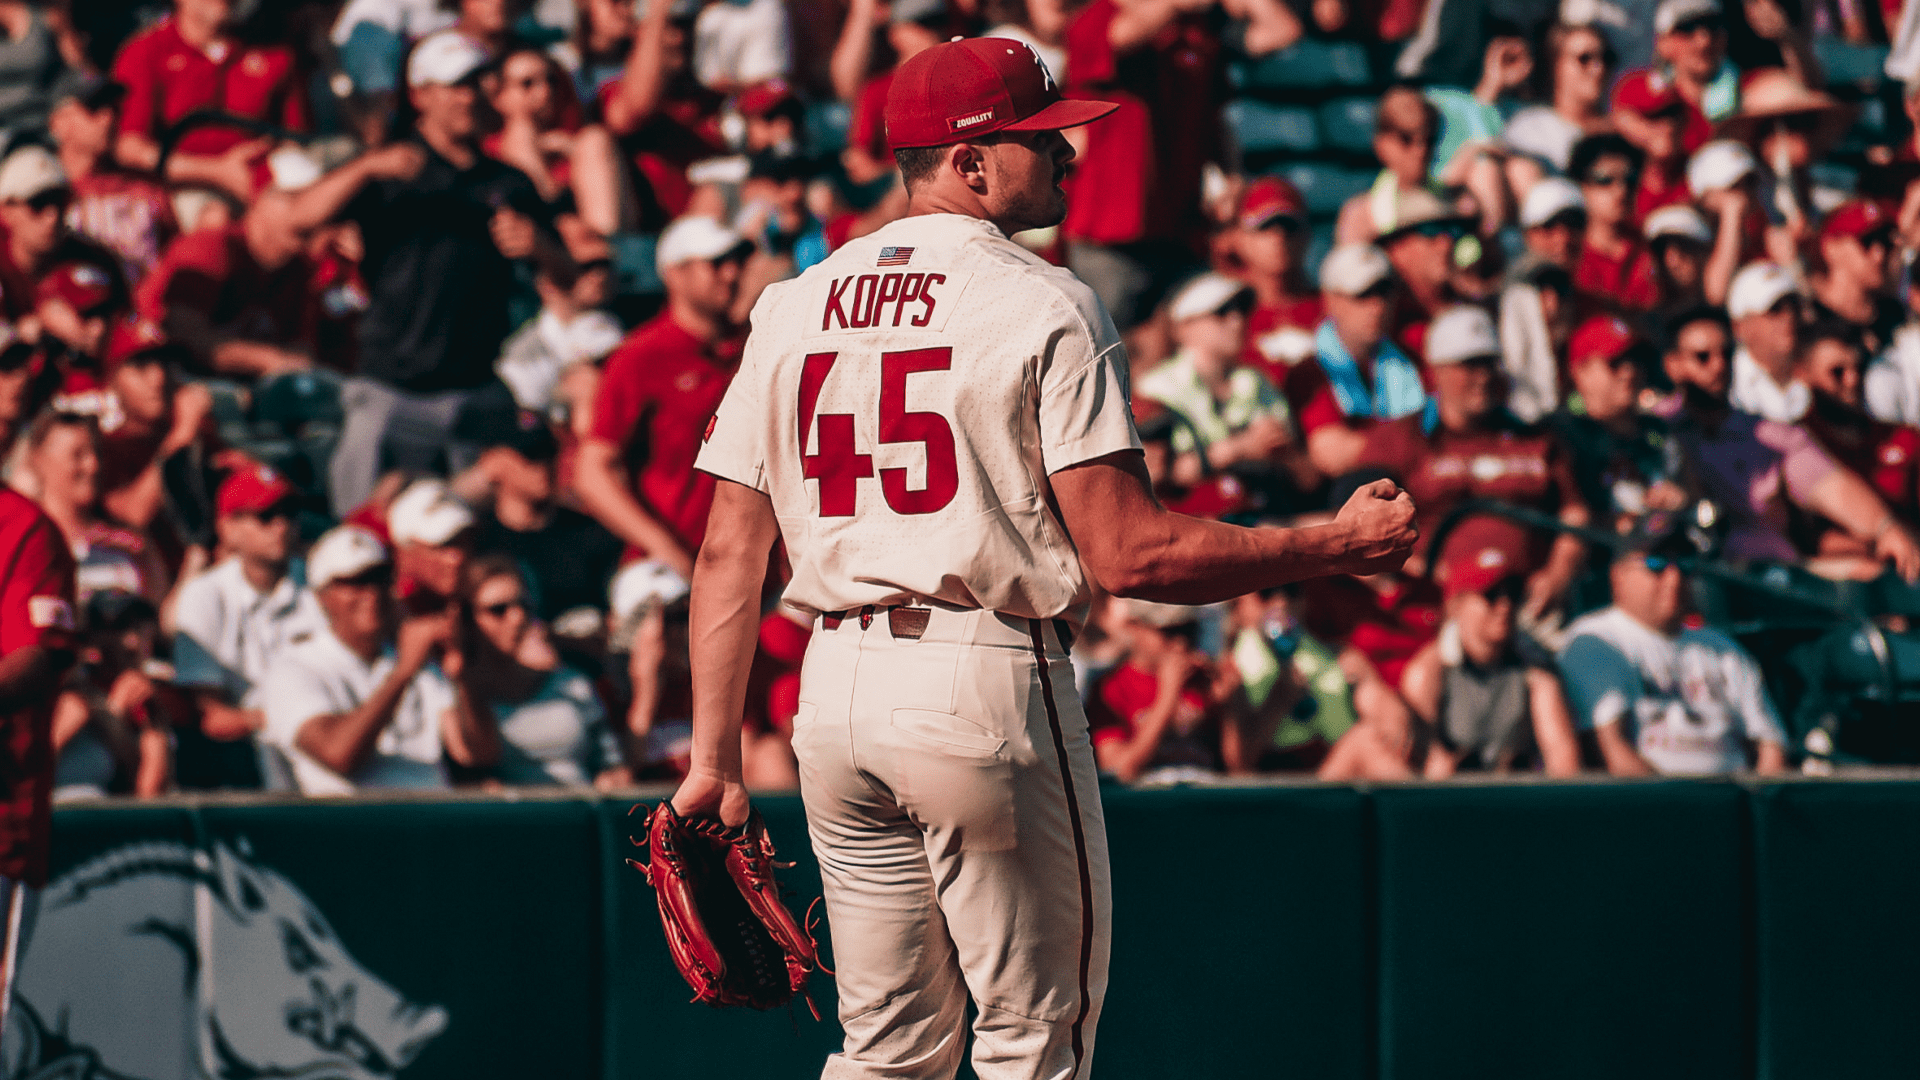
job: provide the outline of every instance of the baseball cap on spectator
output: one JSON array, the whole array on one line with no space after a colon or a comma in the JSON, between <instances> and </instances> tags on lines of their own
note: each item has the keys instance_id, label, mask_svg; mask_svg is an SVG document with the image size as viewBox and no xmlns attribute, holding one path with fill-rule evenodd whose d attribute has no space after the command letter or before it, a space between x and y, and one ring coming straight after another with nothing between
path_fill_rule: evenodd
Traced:
<instances>
[{"instance_id":1,"label":"baseball cap on spectator","mask_svg":"<svg viewBox=\"0 0 1920 1080\"><path fill-rule=\"evenodd\" d=\"M1446 224L1464 227L1472 220L1424 188L1398 191L1395 196L1391 224L1382 228L1375 243L1385 245L1409 231L1431 224Z\"/></svg>"},{"instance_id":2,"label":"baseball cap on spectator","mask_svg":"<svg viewBox=\"0 0 1920 1080\"><path fill-rule=\"evenodd\" d=\"M37 145L28 145L11 152L0 165L0 201L26 202L55 191L64 191L70 188L70 181L58 160L49 150Z\"/></svg>"},{"instance_id":3,"label":"baseball cap on spectator","mask_svg":"<svg viewBox=\"0 0 1920 1080\"><path fill-rule=\"evenodd\" d=\"M407 81L410 88L431 85L455 86L471 77L491 61L488 51L456 30L446 29L429 35L418 43L407 63Z\"/></svg>"},{"instance_id":4,"label":"baseball cap on spectator","mask_svg":"<svg viewBox=\"0 0 1920 1080\"><path fill-rule=\"evenodd\" d=\"M156 357L174 347L159 325L150 319L134 315L116 321L111 329L102 360L105 368L110 371L139 358L150 356Z\"/></svg>"},{"instance_id":5,"label":"baseball cap on spectator","mask_svg":"<svg viewBox=\"0 0 1920 1080\"><path fill-rule=\"evenodd\" d=\"M1558 217L1571 211L1586 212L1584 196L1578 185L1562 177L1546 177L1535 183L1522 202L1519 218L1522 228L1538 228L1546 225Z\"/></svg>"},{"instance_id":6,"label":"baseball cap on spectator","mask_svg":"<svg viewBox=\"0 0 1920 1080\"><path fill-rule=\"evenodd\" d=\"M1658 555L1674 558L1698 555L1699 551L1688 536L1686 522L1682 514L1670 511L1656 510L1623 517L1617 521L1615 531L1621 542L1615 549L1615 560Z\"/></svg>"},{"instance_id":7,"label":"baseball cap on spectator","mask_svg":"<svg viewBox=\"0 0 1920 1080\"><path fill-rule=\"evenodd\" d=\"M615 653L629 651L634 634L645 614L657 608L667 608L687 598L690 593L690 584L671 566L660 560L644 559L628 563L615 575L609 586L609 612L612 624L609 631L608 648Z\"/></svg>"},{"instance_id":8,"label":"baseball cap on spectator","mask_svg":"<svg viewBox=\"0 0 1920 1080\"><path fill-rule=\"evenodd\" d=\"M1612 98L1613 108L1649 117L1664 114L1683 108L1685 103L1672 80L1658 69L1649 69L1628 73L1615 87Z\"/></svg>"},{"instance_id":9,"label":"baseball cap on spectator","mask_svg":"<svg viewBox=\"0 0 1920 1080\"><path fill-rule=\"evenodd\" d=\"M1347 243L1336 247L1326 256L1321 265L1319 275L1321 287L1324 291L1342 296L1359 297L1387 280L1391 273L1391 267L1384 253L1373 244Z\"/></svg>"},{"instance_id":10,"label":"baseball cap on spectator","mask_svg":"<svg viewBox=\"0 0 1920 1080\"><path fill-rule=\"evenodd\" d=\"M1653 23L1656 34L1665 34L1684 24L1704 19L1717 19L1723 14L1719 0L1663 0L1655 10Z\"/></svg>"},{"instance_id":11,"label":"baseball cap on spectator","mask_svg":"<svg viewBox=\"0 0 1920 1080\"><path fill-rule=\"evenodd\" d=\"M1250 288L1245 283L1217 273L1210 272L1196 276L1177 291L1169 305L1169 316L1175 324L1196 317L1216 314L1250 294Z\"/></svg>"},{"instance_id":12,"label":"baseball cap on spectator","mask_svg":"<svg viewBox=\"0 0 1920 1080\"><path fill-rule=\"evenodd\" d=\"M393 544L414 543L436 547L448 544L476 524L472 512L452 494L444 481L430 478L416 481L395 498L387 513L388 531Z\"/></svg>"},{"instance_id":13,"label":"baseball cap on spectator","mask_svg":"<svg viewBox=\"0 0 1920 1080\"><path fill-rule=\"evenodd\" d=\"M1822 223L1820 233L1822 237L1844 237L1863 238L1879 233L1891 232L1895 224L1893 216L1879 200L1867 198L1852 198L1832 211Z\"/></svg>"},{"instance_id":14,"label":"baseball cap on spectator","mask_svg":"<svg viewBox=\"0 0 1920 1080\"><path fill-rule=\"evenodd\" d=\"M998 131L1034 131L1057 130L1086 124L1112 113L1119 105L1101 101L1064 99L1040 57L1025 43L1006 38L975 38L933 45L898 67L886 99L885 119L889 142L896 149L942 146Z\"/></svg>"},{"instance_id":15,"label":"baseball cap on spectator","mask_svg":"<svg viewBox=\"0 0 1920 1080\"><path fill-rule=\"evenodd\" d=\"M1481 358L1501 356L1501 349L1492 319L1483 308L1469 305L1458 305L1442 312L1431 321L1427 333L1425 346L1429 366L1455 364Z\"/></svg>"},{"instance_id":16,"label":"baseball cap on spectator","mask_svg":"<svg viewBox=\"0 0 1920 1080\"><path fill-rule=\"evenodd\" d=\"M1590 360L1612 361L1640 344L1640 338L1624 320L1612 315L1596 315L1581 323L1570 337L1568 349L1568 367L1574 368Z\"/></svg>"},{"instance_id":17,"label":"baseball cap on spectator","mask_svg":"<svg viewBox=\"0 0 1920 1080\"><path fill-rule=\"evenodd\" d=\"M1759 261L1747 265L1735 275L1730 285L1726 307L1729 317L1736 319L1767 312L1783 299L1796 293L1798 283L1792 271L1776 263Z\"/></svg>"},{"instance_id":18,"label":"baseball cap on spectator","mask_svg":"<svg viewBox=\"0 0 1920 1080\"><path fill-rule=\"evenodd\" d=\"M800 102L790 86L784 80L776 78L760 82L744 90L736 101L738 111L745 117L764 117L784 108L791 109L797 114L800 110Z\"/></svg>"},{"instance_id":19,"label":"baseball cap on spectator","mask_svg":"<svg viewBox=\"0 0 1920 1080\"><path fill-rule=\"evenodd\" d=\"M279 473L266 465L250 464L232 471L220 485L216 497L216 512L221 518L237 514L260 514L292 499L296 489Z\"/></svg>"},{"instance_id":20,"label":"baseball cap on spectator","mask_svg":"<svg viewBox=\"0 0 1920 1080\"><path fill-rule=\"evenodd\" d=\"M1241 229L1259 230L1280 219L1287 219L1296 224L1303 223L1308 219L1308 211L1304 198L1296 187L1281 177L1264 175L1251 182L1243 193L1238 219Z\"/></svg>"},{"instance_id":21,"label":"baseball cap on spectator","mask_svg":"<svg viewBox=\"0 0 1920 1080\"><path fill-rule=\"evenodd\" d=\"M1685 239L1703 245L1712 245L1714 238L1714 232L1700 212L1690 205L1681 204L1663 207L1648 216L1644 226L1645 237L1650 243L1665 238Z\"/></svg>"},{"instance_id":22,"label":"baseball cap on spectator","mask_svg":"<svg viewBox=\"0 0 1920 1080\"><path fill-rule=\"evenodd\" d=\"M1438 562L1439 575L1447 598L1470 594L1485 594L1517 579L1523 579L1528 572L1528 536L1525 528L1505 519L1485 515L1466 519L1449 534Z\"/></svg>"},{"instance_id":23,"label":"baseball cap on spectator","mask_svg":"<svg viewBox=\"0 0 1920 1080\"><path fill-rule=\"evenodd\" d=\"M354 578L370 570L390 564L387 548L371 532L354 525L341 525L323 534L310 550L307 557L306 574L309 587L316 590L335 582Z\"/></svg>"},{"instance_id":24,"label":"baseball cap on spectator","mask_svg":"<svg viewBox=\"0 0 1920 1080\"><path fill-rule=\"evenodd\" d=\"M662 232L655 251L656 267L660 272L694 259L715 260L737 252L743 253L752 248L751 241L712 218L690 214L675 221Z\"/></svg>"},{"instance_id":25,"label":"baseball cap on spectator","mask_svg":"<svg viewBox=\"0 0 1920 1080\"><path fill-rule=\"evenodd\" d=\"M297 192L310 186L324 176L324 170L313 157L298 147L284 146L275 150L266 157L266 166L274 188L288 192Z\"/></svg>"},{"instance_id":26,"label":"baseball cap on spectator","mask_svg":"<svg viewBox=\"0 0 1920 1080\"><path fill-rule=\"evenodd\" d=\"M1205 611L1201 606L1160 603L1135 598L1127 600L1127 614L1131 620L1159 629L1168 629L1197 622Z\"/></svg>"},{"instance_id":27,"label":"baseball cap on spectator","mask_svg":"<svg viewBox=\"0 0 1920 1080\"><path fill-rule=\"evenodd\" d=\"M108 269L92 261L71 260L54 265L38 282L35 292L36 302L51 300L63 301L84 317L111 305L118 297L113 275Z\"/></svg>"},{"instance_id":28,"label":"baseball cap on spectator","mask_svg":"<svg viewBox=\"0 0 1920 1080\"><path fill-rule=\"evenodd\" d=\"M1717 139L1702 145L1692 156L1687 167L1687 180L1690 191L1697 197L1711 191L1731 188L1756 171L1757 163L1752 152L1744 143L1727 139Z\"/></svg>"}]
</instances>

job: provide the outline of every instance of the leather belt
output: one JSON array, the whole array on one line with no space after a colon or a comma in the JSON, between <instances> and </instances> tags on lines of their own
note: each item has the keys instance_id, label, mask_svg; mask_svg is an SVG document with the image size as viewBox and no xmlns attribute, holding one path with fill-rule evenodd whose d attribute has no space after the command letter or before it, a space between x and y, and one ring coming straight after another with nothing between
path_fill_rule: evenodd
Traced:
<instances>
[{"instance_id":1,"label":"leather belt","mask_svg":"<svg viewBox=\"0 0 1920 1080\"><path fill-rule=\"evenodd\" d=\"M926 633L933 611L927 607L866 605L860 608L821 613L823 630L837 630L846 620L858 618L862 630L870 628L876 615L884 611L888 624L889 630L894 639L919 640ZM1073 629L1066 619L1051 619L1062 650L1070 652L1074 641ZM1023 618L1015 616L1002 616L1002 618Z\"/></svg>"}]
</instances>

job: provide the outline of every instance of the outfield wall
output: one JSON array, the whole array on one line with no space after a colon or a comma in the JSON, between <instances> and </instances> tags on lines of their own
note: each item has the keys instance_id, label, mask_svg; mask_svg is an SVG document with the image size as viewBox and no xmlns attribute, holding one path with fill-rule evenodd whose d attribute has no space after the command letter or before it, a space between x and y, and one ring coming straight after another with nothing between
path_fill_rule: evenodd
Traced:
<instances>
[{"instance_id":1,"label":"outfield wall","mask_svg":"<svg viewBox=\"0 0 1920 1080\"><path fill-rule=\"evenodd\" d=\"M1498 1078L1861 1078L1920 1074L1920 779L1755 784L1690 781L1425 785L1363 789L1318 785L1105 793L1115 879L1115 948L1096 1077ZM340 1076L378 1076L411 1055L405 1078L811 1078L838 1037L831 1019L696 1008L671 967L645 880L624 865L632 800L476 799L344 804L208 801L64 808L55 817L55 876L24 964L5 1049L8 1074L174 1078L285 1075L325 1062L357 1062ZM796 798L761 801L798 893L818 891ZM832 1017L832 979L816 975L814 1000Z\"/></svg>"}]
</instances>

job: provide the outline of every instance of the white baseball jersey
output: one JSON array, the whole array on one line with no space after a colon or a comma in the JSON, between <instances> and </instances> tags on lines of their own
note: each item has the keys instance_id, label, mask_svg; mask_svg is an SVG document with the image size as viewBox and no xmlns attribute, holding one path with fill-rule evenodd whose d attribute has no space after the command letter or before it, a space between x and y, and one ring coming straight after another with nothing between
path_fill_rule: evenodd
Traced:
<instances>
[{"instance_id":1,"label":"white baseball jersey","mask_svg":"<svg viewBox=\"0 0 1920 1080\"><path fill-rule=\"evenodd\" d=\"M1140 445L1130 414L1126 356L1110 319L1085 284L1013 243L986 220L946 214L908 217L847 245L793 281L771 286L756 304L742 365L711 425L696 467L769 495L794 569L784 600L810 613L930 601L1033 618L1056 618L1085 603L1089 590L1073 544L1049 505L1048 475L1070 466Z\"/></svg>"}]
</instances>

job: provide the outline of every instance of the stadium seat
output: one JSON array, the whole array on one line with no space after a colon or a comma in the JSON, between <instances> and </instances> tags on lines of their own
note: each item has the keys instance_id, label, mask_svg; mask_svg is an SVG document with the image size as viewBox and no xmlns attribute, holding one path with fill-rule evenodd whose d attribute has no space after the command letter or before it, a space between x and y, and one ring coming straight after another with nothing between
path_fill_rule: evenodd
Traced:
<instances>
[{"instance_id":1,"label":"stadium seat","mask_svg":"<svg viewBox=\"0 0 1920 1080\"><path fill-rule=\"evenodd\" d=\"M1343 98L1324 103L1319 110L1320 139L1326 148L1361 153L1370 153L1373 133L1375 98Z\"/></svg>"},{"instance_id":2,"label":"stadium seat","mask_svg":"<svg viewBox=\"0 0 1920 1080\"><path fill-rule=\"evenodd\" d=\"M1332 217L1349 197L1367 191L1375 174L1371 170L1354 169L1314 162L1302 162L1289 165L1276 171L1299 189L1308 204L1309 212L1316 217Z\"/></svg>"},{"instance_id":3,"label":"stadium seat","mask_svg":"<svg viewBox=\"0 0 1920 1080\"><path fill-rule=\"evenodd\" d=\"M1305 108L1275 105L1250 99L1238 99L1228 103L1224 110L1226 124L1242 152L1296 151L1310 152L1318 148L1318 132L1313 112Z\"/></svg>"},{"instance_id":4,"label":"stadium seat","mask_svg":"<svg viewBox=\"0 0 1920 1080\"><path fill-rule=\"evenodd\" d=\"M805 118L808 152L815 157L835 156L846 147L851 121L851 106L836 100L813 102L807 106Z\"/></svg>"},{"instance_id":5,"label":"stadium seat","mask_svg":"<svg viewBox=\"0 0 1920 1080\"><path fill-rule=\"evenodd\" d=\"M277 427L280 433L296 432L312 422L340 423L344 416L337 375L324 371L295 373L264 380L255 394L252 418L256 424Z\"/></svg>"},{"instance_id":6,"label":"stadium seat","mask_svg":"<svg viewBox=\"0 0 1920 1080\"><path fill-rule=\"evenodd\" d=\"M1813 50L1830 83L1877 83L1885 78L1884 65L1890 49L1885 45L1855 45L1830 36L1820 35L1813 40Z\"/></svg>"},{"instance_id":7,"label":"stadium seat","mask_svg":"<svg viewBox=\"0 0 1920 1080\"><path fill-rule=\"evenodd\" d=\"M1373 81L1366 51L1357 44L1341 42L1331 43L1306 39L1282 51L1236 66L1232 74L1237 84L1257 88L1316 88L1332 86L1364 86Z\"/></svg>"}]
</instances>

